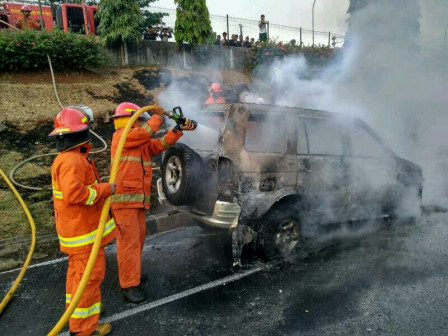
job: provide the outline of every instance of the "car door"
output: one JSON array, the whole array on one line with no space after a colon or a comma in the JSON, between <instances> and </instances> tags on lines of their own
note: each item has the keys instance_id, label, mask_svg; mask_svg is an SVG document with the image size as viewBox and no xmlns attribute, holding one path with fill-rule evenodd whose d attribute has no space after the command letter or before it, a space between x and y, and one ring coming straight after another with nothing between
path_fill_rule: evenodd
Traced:
<instances>
[{"instance_id":1,"label":"car door","mask_svg":"<svg viewBox=\"0 0 448 336\"><path fill-rule=\"evenodd\" d=\"M344 221L345 210L348 205L351 189L351 176L350 165L346 158L347 145L345 129L339 121L335 118L299 116L298 121L297 155L298 163L298 187L306 197L310 210L319 221L324 223Z\"/></svg>"},{"instance_id":2,"label":"car door","mask_svg":"<svg viewBox=\"0 0 448 336\"><path fill-rule=\"evenodd\" d=\"M353 172L353 179L352 202L358 209L357 216L361 218L370 217L382 214L382 209L392 201L397 187L396 170L397 170L395 158L393 154L382 142L369 126L358 120L354 120L349 127L349 133L351 148L350 155L350 159Z\"/></svg>"}]
</instances>

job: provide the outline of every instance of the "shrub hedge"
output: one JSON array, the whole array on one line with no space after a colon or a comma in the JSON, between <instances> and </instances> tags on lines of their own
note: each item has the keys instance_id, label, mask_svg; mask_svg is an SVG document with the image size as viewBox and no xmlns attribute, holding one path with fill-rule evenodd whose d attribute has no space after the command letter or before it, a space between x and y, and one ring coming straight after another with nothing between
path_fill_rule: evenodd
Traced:
<instances>
[{"instance_id":1,"label":"shrub hedge","mask_svg":"<svg viewBox=\"0 0 448 336\"><path fill-rule=\"evenodd\" d=\"M101 65L103 62L102 49L100 45L93 36L89 37L82 35L71 33L64 33L62 30L54 29L55 30L38 32L34 31L25 31L21 32L9 30L4 30L0 31L0 70L4 71L33 70L48 69L47 53L51 58L53 68L60 71L75 70L80 70Z\"/></svg>"}]
</instances>

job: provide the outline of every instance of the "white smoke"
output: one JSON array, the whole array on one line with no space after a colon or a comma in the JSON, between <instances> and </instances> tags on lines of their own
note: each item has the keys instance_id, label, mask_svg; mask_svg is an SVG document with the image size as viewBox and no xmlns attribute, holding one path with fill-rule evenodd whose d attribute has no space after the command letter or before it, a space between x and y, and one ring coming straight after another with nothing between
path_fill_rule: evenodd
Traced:
<instances>
[{"instance_id":1,"label":"white smoke","mask_svg":"<svg viewBox=\"0 0 448 336\"><path fill-rule=\"evenodd\" d=\"M448 105L448 72L446 52L440 48L429 48L431 39L419 37L419 18L426 30L434 32L430 17L423 16L433 12L425 5L422 13L417 0L406 1L406 5L401 1L378 0L372 2L351 16L349 40L343 52L343 58L318 72L301 57L288 58L276 61L268 70L273 90L271 102L278 105L307 107L355 115L366 121L379 133L398 155L416 162L423 167L425 180L424 201L440 204L447 202L447 194L448 178L445 173L448 166L448 116L446 112Z\"/></svg>"}]
</instances>

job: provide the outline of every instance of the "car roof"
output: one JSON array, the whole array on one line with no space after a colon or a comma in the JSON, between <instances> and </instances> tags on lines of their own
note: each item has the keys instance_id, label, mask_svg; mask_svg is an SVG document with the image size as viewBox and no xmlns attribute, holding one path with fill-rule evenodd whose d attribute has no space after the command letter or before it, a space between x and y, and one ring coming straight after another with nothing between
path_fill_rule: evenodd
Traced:
<instances>
[{"instance_id":1,"label":"car roof","mask_svg":"<svg viewBox=\"0 0 448 336\"><path fill-rule=\"evenodd\" d=\"M250 110L259 113L272 113L274 109L276 113L288 113L299 114L304 116L315 117L324 117L328 118L339 117L344 117L356 119L356 118L339 113L307 108L291 107L284 106L263 104L241 103L236 103L234 104L218 104L204 105L202 111L205 112L222 112L229 108L233 106L240 106L245 107Z\"/></svg>"}]
</instances>

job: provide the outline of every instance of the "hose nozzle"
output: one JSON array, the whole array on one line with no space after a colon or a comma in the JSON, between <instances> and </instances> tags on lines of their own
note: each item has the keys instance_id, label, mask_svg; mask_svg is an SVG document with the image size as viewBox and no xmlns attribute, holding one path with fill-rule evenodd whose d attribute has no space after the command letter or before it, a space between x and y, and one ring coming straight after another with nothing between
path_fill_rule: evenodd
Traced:
<instances>
[{"instance_id":1,"label":"hose nozzle","mask_svg":"<svg viewBox=\"0 0 448 336\"><path fill-rule=\"evenodd\" d=\"M173 108L173 111L164 111L164 114L169 118L173 120L179 125L186 125L186 124L189 120L189 119L184 117L182 110L183 109L179 106ZM190 120L190 121L194 126L194 128L195 130L198 124L197 121L193 120Z\"/></svg>"}]
</instances>

